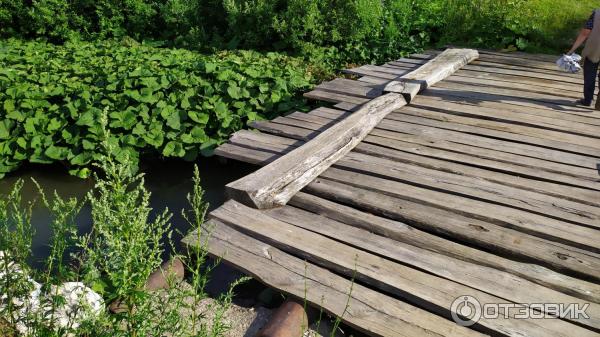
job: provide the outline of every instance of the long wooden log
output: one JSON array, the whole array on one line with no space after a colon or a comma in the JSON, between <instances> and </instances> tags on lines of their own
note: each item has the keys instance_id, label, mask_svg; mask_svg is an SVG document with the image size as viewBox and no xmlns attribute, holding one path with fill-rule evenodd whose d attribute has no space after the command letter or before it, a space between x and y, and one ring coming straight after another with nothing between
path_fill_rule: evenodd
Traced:
<instances>
[{"instance_id":1,"label":"long wooden log","mask_svg":"<svg viewBox=\"0 0 600 337\"><path fill-rule=\"evenodd\" d=\"M359 110L345 119L320 134L305 144L252 174L227 185L229 197L261 209L284 205L295 194L325 170L359 144L380 121L391 112L405 105L406 101L400 94L390 93L370 101Z\"/></svg>"},{"instance_id":2,"label":"long wooden log","mask_svg":"<svg viewBox=\"0 0 600 337\"><path fill-rule=\"evenodd\" d=\"M437 83L446 78L467 64L478 58L478 51L470 49L448 49L429 62L416 70L406 74L386 85L384 91L389 92L395 92L403 94L409 102L413 98L421 91Z\"/></svg>"}]
</instances>

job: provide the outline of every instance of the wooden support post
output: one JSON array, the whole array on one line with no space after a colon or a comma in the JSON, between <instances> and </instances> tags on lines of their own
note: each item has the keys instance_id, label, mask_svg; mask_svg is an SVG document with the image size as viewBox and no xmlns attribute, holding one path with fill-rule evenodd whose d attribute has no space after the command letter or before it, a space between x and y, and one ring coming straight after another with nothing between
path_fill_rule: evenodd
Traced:
<instances>
[{"instance_id":1,"label":"wooden support post","mask_svg":"<svg viewBox=\"0 0 600 337\"><path fill-rule=\"evenodd\" d=\"M288 299L276 310L268 323L255 337L302 337L308 328L308 318L303 303L292 299Z\"/></svg>"},{"instance_id":2,"label":"wooden support post","mask_svg":"<svg viewBox=\"0 0 600 337\"><path fill-rule=\"evenodd\" d=\"M391 82L385 87L384 91L400 93L404 95L405 99L409 102L421 91L448 77L461 68L479 57L478 51L471 49L448 49L416 70Z\"/></svg>"},{"instance_id":3,"label":"wooden support post","mask_svg":"<svg viewBox=\"0 0 600 337\"><path fill-rule=\"evenodd\" d=\"M379 97L367 103L360 109L345 119L326 130L310 141L255 172L234 182L227 185L227 192L232 199L260 209L270 208L285 205L294 195L361 142L382 119L393 111L407 105L402 95L395 93L391 93Z\"/></svg>"}]
</instances>

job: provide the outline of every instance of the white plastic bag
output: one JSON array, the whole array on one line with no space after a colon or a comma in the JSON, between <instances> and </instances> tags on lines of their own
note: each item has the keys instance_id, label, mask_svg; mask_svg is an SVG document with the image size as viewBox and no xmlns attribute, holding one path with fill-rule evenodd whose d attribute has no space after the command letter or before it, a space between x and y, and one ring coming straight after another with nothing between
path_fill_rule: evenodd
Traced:
<instances>
[{"instance_id":1,"label":"white plastic bag","mask_svg":"<svg viewBox=\"0 0 600 337\"><path fill-rule=\"evenodd\" d=\"M569 55L565 54L556 62L557 66L562 70L566 72L573 73L578 73L582 69L580 64L579 63L582 59L580 55L576 54L573 54Z\"/></svg>"}]
</instances>

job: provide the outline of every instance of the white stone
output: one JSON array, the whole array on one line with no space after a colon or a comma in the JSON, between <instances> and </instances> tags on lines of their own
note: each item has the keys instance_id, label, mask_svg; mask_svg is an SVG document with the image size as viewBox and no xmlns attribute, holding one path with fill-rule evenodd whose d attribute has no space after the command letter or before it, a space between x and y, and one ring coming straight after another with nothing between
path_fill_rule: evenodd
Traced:
<instances>
[{"instance_id":1,"label":"white stone","mask_svg":"<svg viewBox=\"0 0 600 337\"><path fill-rule=\"evenodd\" d=\"M81 322L94 317L100 314L104 307L104 303L102 297L97 293L80 282L67 282L57 287L53 285L48 296L58 296L64 298L64 303L55 308L53 315L55 327L59 328L74 330L80 326ZM45 316L47 317L53 313L46 311Z\"/></svg>"},{"instance_id":2,"label":"white stone","mask_svg":"<svg viewBox=\"0 0 600 337\"><path fill-rule=\"evenodd\" d=\"M14 306L20 309L13 313L13 319L17 322L16 325L17 330L22 334L26 335L30 333L27 324L27 320L39 310L40 305L41 285L30 277L26 275L19 265L9 261L7 266L4 259L5 255L4 251L0 251L0 282L5 282L6 272L8 268L8 273L12 275L26 278L31 290L27 296L23 298L13 298L12 302ZM0 298L3 302L7 299L8 295L4 293L0 293ZM0 305L0 311L6 310L4 306Z\"/></svg>"},{"instance_id":3,"label":"white stone","mask_svg":"<svg viewBox=\"0 0 600 337\"><path fill-rule=\"evenodd\" d=\"M13 275L18 274L27 278L32 290L26 298L17 298L13 299L13 303L20 308L14 315L17 330L23 335L30 335L32 332L27 324L28 318L38 315L48 320L48 325L52 319L56 329L66 329L72 331L77 329L83 321L95 317L101 313L104 308L104 303L102 297L97 293L80 282L67 282L60 285L61 286L51 285L49 293L42 297L41 290L42 286L37 282L25 274L25 273L19 265L9 262L8 267L8 272ZM0 282L4 282L6 275L5 271L7 266L4 263L4 252L0 251ZM52 311L51 301L53 296L59 296L65 300ZM0 299L4 300L7 298L7 294L0 294ZM5 308L0 304L0 312Z\"/></svg>"}]
</instances>

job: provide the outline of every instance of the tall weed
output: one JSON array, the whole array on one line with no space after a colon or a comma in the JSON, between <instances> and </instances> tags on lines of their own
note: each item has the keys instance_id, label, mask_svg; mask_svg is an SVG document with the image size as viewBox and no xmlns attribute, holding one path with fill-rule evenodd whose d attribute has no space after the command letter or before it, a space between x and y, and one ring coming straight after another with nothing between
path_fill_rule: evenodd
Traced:
<instances>
[{"instance_id":1,"label":"tall weed","mask_svg":"<svg viewBox=\"0 0 600 337\"><path fill-rule=\"evenodd\" d=\"M182 260L191 275L190 283L180 281L168 270L163 270L168 286L161 290L146 289L146 282L151 273L161 267L165 245L171 245L171 215L166 209L152 220L149 193L144 186L143 175L132 174L128 167L107 155L100 164L102 176L96 176L97 184L82 203L75 199L64 199L56 194L50 199L39 186L42 203L49 208L53 217L52 222L51 252L42 270L36 271L29 267L33 229L31 222L31 204L23 205L20 196L24 181L19 181L8 195L0 197L0 323L0 330L6 337L17 333L15 329L30 336L53 337L70 335L87 336L179 336L183 337L202 336L222 336L229 328L224 321L224 314L231 304L234 287L245 279L240 280L230 287L229 291L207 307L201 304L208 297L204 289L213 266L206 266L207 254L206 246L199 246L174 257ZM66 300L59 295L57 285L65 281L74 282L79 281L101 294L104 301L116 314L103 309L99 315L82 315L83 321L58 325L58 314ZM193 191L188 197L191 209L182 213L192 229L201 232L208 204L204 203L198 168L194 170ZM91 207L93 225L91 233L78 237L74 220L84 203ZM89 309L84 306L77 310L85 312Z\"/></svg>"}]
</instances>

